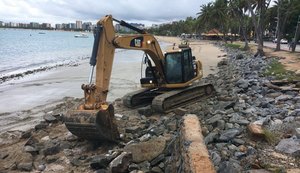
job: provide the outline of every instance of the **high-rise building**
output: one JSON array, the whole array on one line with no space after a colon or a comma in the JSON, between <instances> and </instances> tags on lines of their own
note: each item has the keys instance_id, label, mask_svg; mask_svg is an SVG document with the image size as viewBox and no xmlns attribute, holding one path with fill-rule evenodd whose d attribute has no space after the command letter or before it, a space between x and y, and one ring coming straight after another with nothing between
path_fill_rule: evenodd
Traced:
<instances>
[{"instance_id":1,"label":"high-rise building","mask_svg":"<svg viewBox=\"0 0 300 173\"><path fill-rule=\"evenodd\" d=\"M85 30L91 31L92 29L92 23L90 22L84 22L82 25L82 29Z\"/></svg>"},{"instance_id":2,"label":"high-rise building","mask_svg":"<svg viewBox=\"0 0 300 173\"><path fill-rule=\"evenodd\" d=\"M76 29L76 23L70 23L70 29Z\"/></svg>"},{"instance_id":3,"label":"high-rise building","mask_svg":"<svg viewBox=\"0 0 300 173\"><path fill-rule=\"evenodd\" d=\"M76 21L76 29L82 29L82 21Z\"/></svg>"},{"instance_id":4,"label":"high-rise building","mask_svg":"<svg viewBox=\"0 0 300 173\"><path fill-rule=\"evenodd\" d=\"M51 24L49 23L42 23L41 28L46 29L47 29L51 28Z\"/></svg>"},{"instance_id":5,"label":"high-rise building","mask_svg":"<svg viewBox=\"0 0 300 173\"><path fill-rule=\"evenodd\" d=\"M22 28L28 28L29 26L29 24L25 23L19 23L19 27Z\"/></svg>"},{"instance_id":6,"label":"high-rise building","mask_svg":"<svg viewBox=\"0 0 300 173\"><path fill-rule=\"evenodd\" d=\"M67 29L68 28L68 24L64 23L62 23L62 29Z\"/></svg>"},{"instance_id":7,"label":"high-rise building","mask_svg":"<svg viewBox=\"0 0 300 173\"><path fill-rule=\"evenodd\" d=\"M4 22L2 21L0 21L0 27L4 26Z\"/></svg>"},{"instance_id":8,"label":"high-rise building","mask_svg":"<svg viewBox=\"0 0 300 173\"><path fill-rule=\"evenodd\" d=\"M34 28L39 28L39 23L35 22L30 22L30 23L29 27Z\"/></svg>"},{"instance_id":9,"label":"high-rise building","mask_svg":"<svg viewBox=\"0 0 300 173\"><path fill-rule=\"evenodd\" d=\"M67 26L64 28L68 30L72 30L76 29L76 24L74 23L69 23L65 25Z\"/></svg>"},{"instance_id":10,"label":"high-rise building","mask_svg":"<svg viewBox=\"0 0 300 173\"><path fill-rule=\"evenodd\" d=\"M63 28L62 25L63 24L55 24L55 29L60 30Z\"/></svg>"},{"instance_id":11,"label":"high-rise building","mask_svg":"<svg viewBox=\"0 0 300 173\"><path fill-rule=\"evenodd\" d=\"M19 24L18 23L10 22L8 24L7 22L5 26L12 27L19 27Z\"/></svg>"}]
</instances>

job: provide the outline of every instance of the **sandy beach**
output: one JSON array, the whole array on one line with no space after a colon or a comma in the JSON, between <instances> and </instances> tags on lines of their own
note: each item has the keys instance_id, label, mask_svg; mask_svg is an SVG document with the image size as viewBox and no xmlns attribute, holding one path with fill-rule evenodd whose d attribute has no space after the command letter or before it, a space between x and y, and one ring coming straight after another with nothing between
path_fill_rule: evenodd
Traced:
<instances>
[{"instance_id":1,"label":"sandy beach","mask_svg":"<svg viewBox=\"0 0 300 173\"><path fill-rule=\"evenodd\" d=\"M83 62L76 66L65 66L29 75L19 79L14 79L0 84L0 91L1 95L0 104L0 133L10 130L25 130L28 128L32 127L40 121L44 115L58 104L62 102L65 97L83 98L83 92L80 88L81 84L87 83L90 69L87 58ZM141 62L134 61L130 62L122 61L122 56L126 55L126 53L117 53L115 59L108 98L108 101L113 101L118 98L120 98L127 93L136 90L140 88L139 81L141 74ZM208 41L189 41L194 56L201 61L203 65L204 77L209 74L216 73L216 69L217 63L222 59L217 57L225 53ZM180 38L174 37L157 37L158 41L165 42L171 44L176 43L177 45L181 42ZM142 58L142 51L137 56Z\"/></svg>"},{"instance_id":2,"label":"sandy beach","mask_svg":"<svg viewBox=\"0 0 300 173\"><path fill-rule=\"evenodd\" d=\"M189 44L192 49L193 56L197 57L195 58L199 60L200 60L203 66L203 72L204 76L202 77L206 77L207 75L216 73L217 67L217 63L223 58L218 58L218 56L221 56L227 53L222 52L218 47L214 46L212 41L204 40L189 40ZM157 38L159 42L160 41L171 43L175 43L176 45L180 44L182 40L178 37L172 37L158 36Z\"/></svg>"}]
</instances>

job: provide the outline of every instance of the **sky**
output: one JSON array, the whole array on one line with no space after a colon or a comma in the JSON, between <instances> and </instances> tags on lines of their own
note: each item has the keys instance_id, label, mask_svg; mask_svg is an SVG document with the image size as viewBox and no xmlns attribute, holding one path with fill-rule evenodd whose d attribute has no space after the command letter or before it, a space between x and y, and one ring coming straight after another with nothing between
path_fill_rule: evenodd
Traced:
<instances>
[{"instance_id":1,"label":"sky","mask_svg":"<svg viewBox=\"0 0 300 173\"><path fill-rule=\"evenodd\" d=\"M75 23L76 20L80 20L84 22L90 21L94 23L103 16L110 14L117 19L132 22L142 23L147 25L163 23L184 19L189 16L196 17L196 13L200 11L200 6L213 0L0 0L0 21L7 22L18 22L27 23L31 22L50 23L53 25L57 23Z\"/></svg>"}]
</instances>

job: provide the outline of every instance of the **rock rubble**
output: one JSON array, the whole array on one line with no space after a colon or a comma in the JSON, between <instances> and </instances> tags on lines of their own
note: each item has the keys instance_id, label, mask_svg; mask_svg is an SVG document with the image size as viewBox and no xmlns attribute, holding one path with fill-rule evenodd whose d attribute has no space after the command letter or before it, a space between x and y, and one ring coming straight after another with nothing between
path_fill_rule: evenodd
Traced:
<instances>
[{"instance_id":1,"label":"rock rubble","mask_svg":"<svg viewBox=\"0 0 300 173\"><path fill-rule=\"evenodd\" d=\"M218 64L219 70L217 74L208 76L206 81L212 83L216 89L218 93L216 97L209 99L204 103L199 103L198 109L194 110L201 120L203 128L207 129L205 136L205 141L208 147L212 159L218 172L240 172L258 168L271 171L278 170L286 170L300 167L298 154L300 149L296 129L300 127L300 118L298 114L297 108L299 104L299 92L295 91L286 91L273 89L266 86L275 77L265 77L264 72L270 63L275 58L255 57L250 54L236 50L227 49L228 56ZM283 153L287 157L279 161L270 155L270 151L277 153Z\"/></svg>"},{"instance_id":2,"label":"rock rubble","mask_svg":"<svg viewBox=\"0 0 300 173\"><path fill-rule=\"evenodd\" d=\"M210 75L202 81L212 83L217 91L216 95L206 100L183 108L179 108L167 114L159 114L152 112L151 107L147 107L133 110L125 107L121 104L121 99L117 99L114 103L115 111L115 116L122 139L118 143L90 142L78 138L67 131L63 123L62 116L71 107L69 102L64 105L56 111L50 111L44 115L44 120L31 130L24 132L14 131L0 134L0 172L15 172L26 171L49 172L99 172L103 173L112 172L147 173L153 172L158 173L164 172L169 173L174 172L174 164L179 172L184 170L180 156L176 151L179 151L180 128L182 124L182 116L189 113L197 115L201 121L202 131L212 161L217 172L259 172L299 170L300 166L300 146L300 96L298 91L280 90L268 87L273 77L265 77L264 72L273 58L255 57L249 53L227 49L226 57L218 64L219 71L214 75ZM189 146L188 140L182 146Z\"/></svg>"}]
</instances>

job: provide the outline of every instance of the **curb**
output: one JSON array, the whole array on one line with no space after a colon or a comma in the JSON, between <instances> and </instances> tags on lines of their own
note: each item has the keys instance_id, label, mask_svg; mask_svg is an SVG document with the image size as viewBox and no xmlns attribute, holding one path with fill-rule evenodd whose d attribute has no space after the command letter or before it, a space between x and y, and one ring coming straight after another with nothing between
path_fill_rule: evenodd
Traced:
<instances>
[{"instance_id":1,"label":"curb","mask_svg":"<svg viewBox=\"0 0 300 173\"><path fill-rule=\"evenodd\" d=\"M204 136L203 138L200 122L198 118L195 114L186 114L183 118L183 125L181 129L180 144L180 148L182 149L181 153L183 157L185 166L184 165L185 168L184 172L201 173L214 173L216 172L212 163L206 146L204 142Z\"/></svg>"}]
</instances>

